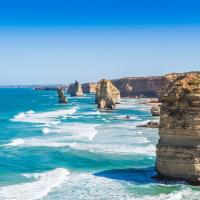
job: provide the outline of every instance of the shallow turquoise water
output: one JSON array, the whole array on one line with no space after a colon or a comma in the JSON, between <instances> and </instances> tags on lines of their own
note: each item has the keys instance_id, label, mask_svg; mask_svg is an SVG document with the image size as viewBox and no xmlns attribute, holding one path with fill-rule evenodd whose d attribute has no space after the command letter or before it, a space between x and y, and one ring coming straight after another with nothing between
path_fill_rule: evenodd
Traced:
<instances>
[{"instance_id":1,"label":"shallow turquoise water","mask_svg":"<svg viewBox=\"0 0 200 200\"><path fill-rule=\"evenodd\" d=\"M0 89L0 191L0 200L31 200L35 199L60 200L67 199L78 200L99 199L103 200L114 199L183 199L199 199L200 191L197 187L191 187L179 182L158 182L151 177L156 174L154 167L155 163L155 148L158 138L157 130L153 129L137 128L137 124L143 124L149 120L159 120L150 116L150 107L144 104L140 104L141 100L127 99L122 99L122 103L118 105L117 110L105 113L99 112L96 108L93 95L87 95L77 98L68 97L69 105L61 105L57 104L57 97L55 91L35 91L31 89ZM128 120L124 119L126 115L130 115L132 119Z\"/></svg>"}]
</instances>

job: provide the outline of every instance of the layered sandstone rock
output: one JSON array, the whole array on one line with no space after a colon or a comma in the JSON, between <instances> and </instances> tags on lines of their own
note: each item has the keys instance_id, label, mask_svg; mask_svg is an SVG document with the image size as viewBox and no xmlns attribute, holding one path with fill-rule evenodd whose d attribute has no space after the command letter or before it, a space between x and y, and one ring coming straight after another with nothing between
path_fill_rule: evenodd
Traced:
<instances>
[{"instance_id":1,"label":"layered sandstone rock","mask_svg":"<svg viewBox=\"0 0 200 200\"><path fill-rule=\"evenodd\" d=\"M85 83L83 84L82 85L82 89L83 93L96 93L96 91L97 83Z\"/></svg>"},{"instance_id":2,"label":"layered sandstone rock","mask_svg":"<svg viewBox=\"0 0 200 200\"><path fill-rule=\"evenodd\" d=\"M136 77L124 78L112 80L112 82L117 88L120 91L121 97L151 97L158 98L161 86L162 80L162 76L154 76L152 77Z\"/></svg>"},{"instance_id":3,"label":"layered sandstone rock","mask_svg":"<svg viewBox=\"0 0 200 200\"><path fill-rule=\"evenodd\" d=\"M96 94L95 101L98 105L98 108L102 109L106 108L107 109L114 109L116 104L120 102L120 93L118 89L114 86L110 80L102 79L103 80L99 81L96 89Z\"/></svg>"},{"instance_id":4,"label":"layered sandstone rock","mask_svg":"<svg viewBox=\"0 0 200 200\"><path fill-rule=\"evenodd\" d=\"M157 146L157 154L156 167L159 175L170 178L175 179L181 179L185 180L189 182L200 182L200 73L196 72L186 73L177 75L173 74L173 76L168 86L165 85L165 91L162 96L162 101L159 132L160 137L159 142Z\"/></svg>"},{"instance_id":5,"label":"layered sandstone rock","mask_svg":"<svg viewBox=\"0 0 200 200\"><path fill-rule=\"evenodd\" d=\"M82 88L81 84L77 81L75 81L75 83L70 85L68 89L68 94L69 92L71 96L83 96Z\"/></svg>"},{"instance_id":6,"label":"layered sandstone rock","mask_svg":"<svg viewBox=\"0 0 200 200\"><path fill-rule=\"evenodd\" d=\"M57 89L58 97L58 102L61 103L68 103L65 95L64 94L64 89L60 88Z\"/></svg>"}]
</instances>

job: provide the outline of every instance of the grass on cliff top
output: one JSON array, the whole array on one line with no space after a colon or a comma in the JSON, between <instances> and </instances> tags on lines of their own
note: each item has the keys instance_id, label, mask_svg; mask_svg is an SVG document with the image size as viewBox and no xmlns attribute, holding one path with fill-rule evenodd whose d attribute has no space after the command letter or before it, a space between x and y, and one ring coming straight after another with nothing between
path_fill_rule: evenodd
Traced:
<instances>
[{"instance_id":1,"label":"grass on cliff top","mask_svg":"<svg viewBox=\"0 0 200 200\"><path fill-rule=\"evenodd\" d=\"M193 80L192 80L187 84L192 85L199 85L200 83L200 79L195 79Z\"/></svg>"}]
</instances>

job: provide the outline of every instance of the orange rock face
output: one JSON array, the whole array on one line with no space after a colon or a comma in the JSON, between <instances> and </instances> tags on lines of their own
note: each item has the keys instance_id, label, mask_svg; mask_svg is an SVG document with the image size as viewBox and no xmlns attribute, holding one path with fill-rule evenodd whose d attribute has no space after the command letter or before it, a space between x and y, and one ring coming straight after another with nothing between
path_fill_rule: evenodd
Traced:
<instances>
[{"instance_id":1,"label":"orange rock face","mask_svg":"<svg viewBox=\"0 0 200 200\"><path fill-rule=\"evenodd\" d=\"M189 73L179 74L174 74L165 76L168 82L168 85L165 85L162 89L162 102L160 118L160 122L159 133L160 137L159 142L157 146L157 154L156 167L159 174L165 177L176 179L181 179L185 180L189 182L200 182L200 73L196 72Z\"/></svg>"},{"instance_id":2,"label":"orange rock face","mask_svg":"<svg viewBox=\"0 0 200 200\"><path fill-rule=\"evenodd\" d=\"M96 89L96 96L95 101L100 109L113 109L115 108L115 104L120 102L120 93L118 89L114 86L110 80L102 79L103 80L99 81Z\"/></svg>"}]
</instances>

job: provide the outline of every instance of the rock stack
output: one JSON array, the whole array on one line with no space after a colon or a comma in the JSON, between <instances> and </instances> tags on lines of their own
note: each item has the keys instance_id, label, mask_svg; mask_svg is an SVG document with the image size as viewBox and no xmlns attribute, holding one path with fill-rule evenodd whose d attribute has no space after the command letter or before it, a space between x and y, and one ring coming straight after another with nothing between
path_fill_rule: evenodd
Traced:
<instances>
[{"instance_id":1,"label":"rock stack","mask_svg":"<svg viewBox=\"0 0 200 200\"><path fill-rule=\"evenodd\" d=\"M64 89L60 88L57 89L58 97L58 102L61 103L66 103L64 104L68 103L65 95L64 94Z\"/></svg>"},{"instance_id":2,"label":"rock stack","mask_svg":"<svg viewBox=\"0 0 200 200\"><path fill-rule=\"evenodd\" d=\"M151 108L151 112L152 116L160 116L160 106L158 105L156 105Z\"/></svg>"},{"instance_id":3,"label":"rock stack","mask_svg":"<svg viewBox=\"0 0 200 200\"><path fill-rule=\"evenodd\" d=\"M100 109L114 109L116 104L120 102L120 93L118 89L114 86L110 80L102 79L103 80L99 81L96 89L96 97L95 101Z\"/></svg>"},{"instance_id":4,"label":"rock stack","mask_svg":"<svg viewBox=\"0 0 200 200\"><path fill-rule=\"evenodd\" d=\"M69 86L68 92L69 92L71 96L83 96L82 88L81 84L77 81L75 81L75 83L70 85L70 88Z\"/></svg>"},{"instance_id":5,"label":"rock stack","mask_svg":"<svg viewBox=\"0 0 200 200\"><path fill-rule=\"evenodd\" d=\"M193 73L178 74L176 77L173 73L173 80L171 79L169 86L165 87L165 91L162 96L162 102L160 118L160 123L159 132L160 138L157 147L157 152L156 167L158 174L162 177L174 179L178 179L185 180L192 183L200 183L200 73L195 72Z\"/></svg>"}]
</instances>

